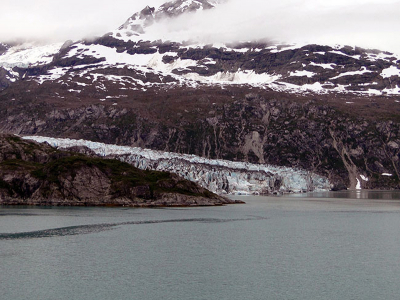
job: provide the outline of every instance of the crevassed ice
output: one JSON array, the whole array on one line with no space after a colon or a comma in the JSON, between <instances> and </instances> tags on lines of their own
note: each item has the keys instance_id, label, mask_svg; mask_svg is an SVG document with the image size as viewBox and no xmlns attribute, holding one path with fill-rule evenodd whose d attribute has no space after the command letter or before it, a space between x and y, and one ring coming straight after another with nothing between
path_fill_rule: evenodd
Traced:
<instances>
[{"instance_id":1,"label":"crevassed ice","mask_svg":"<svg viewBox=\"0 0 400 300\"><path fill-rule=\"evenodd\" d=\"M40 46L34 45L28 43L13 47L7 50L7 52L0 56L0 66L9 67L13 67L17 66L26 68L30 65L36 65L47 64L51 62L54 55L58 52L62 45L62 43L57 43L48 45Z\"/></svg>"},{"instance_id":2,"label":"crevassed ice","mask_svg":"<svg viewBox=\"0 0 400 300\"><path fill-rule=\"evenodd\" d=\"M135 147L111 145L83 140L78 140L55 138L32 136L27 136L23 139L30 139L39 142L47 142L54 147L65 148L73 146L85 146L91 149L100 156L114 156L135 166L142 169L150 169L173 172L189 180L195 181L204 187L216 193L231 193L260 194L273 189L275 179L279 178L282 182L279 192L296 192L326 190L330 189L330 184L327 178L320 176L304 170L277 166L253 164L245 162L234 162L225 160L209 159L193 155L183 154L152 150Z\"/></svg>"}]
</instances>

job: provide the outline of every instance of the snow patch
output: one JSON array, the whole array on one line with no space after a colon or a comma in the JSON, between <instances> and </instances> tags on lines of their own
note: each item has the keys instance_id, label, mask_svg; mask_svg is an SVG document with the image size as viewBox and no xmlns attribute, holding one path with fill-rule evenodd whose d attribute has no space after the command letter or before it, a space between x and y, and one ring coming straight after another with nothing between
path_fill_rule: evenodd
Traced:
<instances>
[{"instance_id":1,"label":"snow patch","mask_svg":"<svg viewBox=\"0 0 400 300\"><path fill-rule=\"evenodd\" d=\"M190 73L183 75L186 78L196 80L201 82L216 83L239 84L266 84L271 83L281 78L281 75L273 75L266 73L257 74L253 71L244 70L240 70L234 73L230 72L219 72L212 76L202 76L196 73Z\"/></svg>"},{"instance_id":2,"label":"snow patch","mask_svg":"<svg viewBox=\"0 0 400 300\"><path fill-rule=\"evenodd\" d=\"M289 76L294 76L301 77L305 76L309 78L314 77L312 76L316 75L315 73L308 71L304 70L300 71L301 70L297 70L293 72L290 72Z\"/></svg>"},{"instance_id":3,"label":"snow patch","mask_svg":"<svg viewBox=\"0 0 400 300\"><path fill-rule=\"evenodd\" d=\"M362 67L361 70L357 71L351 71L339 74L340 75L331 78L331 80L337 79L341 77L348 76L361 75L367 73L371 73L373 72L369 70L368 71L366 67Z\"/></svg>"},{"instance_id":4,"label":"snow patch","mask_svg":"<svg viewBox=\"0 0 400 300\"><path fill-rule=\"evenodd\" d=\"M81 90L79 90L69 89L68 92L73 93L81 93Z\"/></svg>"},{"instance_id":5,"label":"snow patch","mask_svg":"<svg viewBox=\"0 0 400 300\"><path fill-rule=\"evenodd\" d=\"M277 53L289 50L294 50L299 49L307 44L292 44L294 45L283 46L285 47L275 46L271 46L266 49L270 49L270 52L273 53Z\"/></svg>"},{"instance_id":6,"label":"snow patch","mask_svg":"<svg viewBox=\"0 0 400 300\"><path fill-rule=\"evenodd\" d=\"M366 59L370 61L374 61L383 60L390 62L394 59L394 60L399 59L399 57L391 53L385 53L381 52L376 54L374 53L367 53L367 55Z\"/></svg>"},{"instance_id":7,"label":"snow patch","mask_svg":"<svg viewBox=\"0 0 400 300\"><path fill-rule=\"evenodd\" d=\"M361 55L352 55L354 56L348 55L340 51L334 50L330 50L332 51L328 51L331 53L345 56L353 58L359 60L361 57Z\"/></svg>"},{"instance_id":8,"label":"snow patch","mask_svg":"<svg viewBox=\"0 0 400 300\"><path fill-rule=\"evenodd\" d=\"M333 63L327 64L319 64L312 62L310 64L311 66L315 66L320 67L326 69L334 69L333 65L334 66L338 66L337 65Z\"/></svg>"},{"instance_id":9,"label":"snow patch","mask_svg":"<svg viewBox=\"0 0 400 300\"><path fill-rule=\"evenodd\" d=\"M400 95L400 88L397 84L395 88L384 88L386 89L382 90L382 93L384 93L388 95Z\"/></svg>"},{"instance_id":10,"label":"snow patch","mask_svg":"<svg viewBox=\"0 0 400 300\"><path fill-rule=\"evenodd\" d=\"M303 90L309 90L315 92L321 92L325 90L320 82L316 82L312 84L306 84L299 87Z\"/></svg>"},{"instance_id":11,"label":"snow patch","mask_svg":"<svg viewBox=\"0 0 400 300\"><path fill-rule=\"evenodd\" d=\"M40 84L41 84L46 81L54 81L58 79L67 74L68 70L66 70L63 68L55 68L48 71L49 74L47 75L41 75L36 78L36 81Z\"/></svg>"},{"instance_id":12,"label":"snow patch","mask_svg":"<svg viewBox=\"0 0 400 300\"><path fill-rule=\"evenodd\" d=\"M390 66L389 68L383 69L380 75L383 78L389 78L393 76L399 76L400 78L400 69L395 66Z\"/></svg>"},{"instance_id":13,"label":"snow patch","mask_svg":"<svg viewBox=\"0 0 400 300\"><path fill-rule=\"evenodd\" d=\"M361 187L361 183L359 179L357 177L356 181L357 180L356 190L361 190L362 188Z\"/></svg>"}]
</instances>

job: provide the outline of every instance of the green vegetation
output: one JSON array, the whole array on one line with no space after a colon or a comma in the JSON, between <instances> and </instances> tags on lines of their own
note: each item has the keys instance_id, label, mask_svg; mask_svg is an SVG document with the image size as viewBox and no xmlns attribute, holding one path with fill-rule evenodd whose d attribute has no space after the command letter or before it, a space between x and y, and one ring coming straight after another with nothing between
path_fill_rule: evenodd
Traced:
<instances>
[{"instance_id":1,"label":"green vegetation","mask_svg":"<svg viewBox=\"0 0 400 300\"><path fill-rule=\"evenodd\" d=\"M39 189L39 194L45 198L52 197L55 191L64 197L71 197L71 185L78 174L91 177L97 177L110 186L106 189L112 199L117 198L123 198L130 199L134 198L147 199L157 199L163 194L168 193L181 194L191 196L199 196L212 199L215 195L192 182L183 179L171 173L137 169L129 164L113 159L104 159L96 157L90 157L80 154L69 152L57 151L57 155L53 155L54 148L46 145L41 146L18 138L7 137L3 145L8 150L4 155L13 158L0 161L0 190L5 191L9 196L27 199ZM37 162L35 159L37 152L44 157L43 162ZM31 149L31 156L26 155L26 149ZM18 150L18 156L12 153ZM12 178L5 181L5 177ZM79 190L78 194L72 197L79 197Z\"/></svg>"},{"instance_id":2,"label":"green vegetation","mask_svg":"<svg viewBox=\"0 0 400 300\"><path fill-rule=\"evenodd\" d=\"M202 193L192 192L196 189L196 185L188 181L175 178L172 174L165 172L142 170L136 168L126 163L113 159L105 159L88 157L81 155L73 155L54 160L31 172L32 175L36 178L60 185L62 184L62 179L69 175L74 178L78 170L85 167L90 168L96 168L106 175L111 181L113 191L116 196L121 196L127 193L130 188L137 187L148 187L150 193L148 198L154 198L157 193L178 193L188 195L210 197L211 195L207 193Z\"/></svg>"}]
</instances>

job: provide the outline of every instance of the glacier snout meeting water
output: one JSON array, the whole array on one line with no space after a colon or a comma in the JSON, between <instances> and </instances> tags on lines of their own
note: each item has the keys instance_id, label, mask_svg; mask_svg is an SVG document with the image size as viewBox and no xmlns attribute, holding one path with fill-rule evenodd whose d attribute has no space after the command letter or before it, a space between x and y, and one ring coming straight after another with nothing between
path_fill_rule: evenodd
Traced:
<instances>
[{"instance_id":1,"label":"glacier snout meeting water","mask_svg":"<svg viewBox=\"0 0 400 300\"><path fill-rule=\"evenodd\" d=\"M222 194L276 194L326 190L330 190L330 183L327 178L305 170L267 165L261 165L242 162L234 162L225 160L209 159L192 155L158 151L133 147L112 145L82 140L78 140L33 136L27 136L23 138L41 142L46 142L57 148L64 149L76 146L82 146L90 149L100 156L118 159L141 169L164 171L175 173L184 178L195 182L215 193Z\"/></svg>"}]
</instances>

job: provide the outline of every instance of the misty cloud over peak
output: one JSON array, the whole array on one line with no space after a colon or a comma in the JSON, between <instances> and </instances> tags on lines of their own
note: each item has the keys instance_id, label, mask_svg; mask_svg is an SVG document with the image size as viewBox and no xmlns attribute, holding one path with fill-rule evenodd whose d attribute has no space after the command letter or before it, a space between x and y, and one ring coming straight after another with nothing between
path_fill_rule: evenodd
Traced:
<instances>
[{"instance_id":1,"label":"misty cloud over peak","mask_svg":"<svg viewBox=\"0 0 400 300\"><path fill-rule=\"evenodd\" d=\"M331 2L316 0L284 0L279 2L260 0L247 0L245 6L241 0L230 0L218 5L214 10L200 11L195 14L181 16L177 18L164 20L148 29L148 33L152 36L157 35L166 40L194 40L201 43L234 42L269 39L278 42L341 44L355 45L367 48L375 48L400 52L400 45L397 38L397 33L400 23L400 1L354 1L350 4L346 1Z\"/></svg>"},{"instance_id":2,"label":"misty cloud over peak","mask_svg":"<svg viewBox=\"0 0 400 300\"><path fill-rule=\"evenodd\" d=\"M212 4L216 4L216 8L183 15L172 19L165 19L147 28L146 35L167 40L194 40L201 43L234 42L269 39L277 42L298 43L346 44L370 48L376 48L400 53L400 42L397 37L400 26L400 0L339 0L335 1L317 0L283 0L279 1L261 0L208 0ZM71 0L60 9L60 1L37 0L33 8L24 0L16 1L4 0L0 14L0 40L23 38L63 41L70 39L78 39L95 35L99 36L117 28L131 15L147 6L158 8L166 1L160 0L137 1L117 0L113 2L88 0L83 1Z\"/></svg>"}]
</instances>

